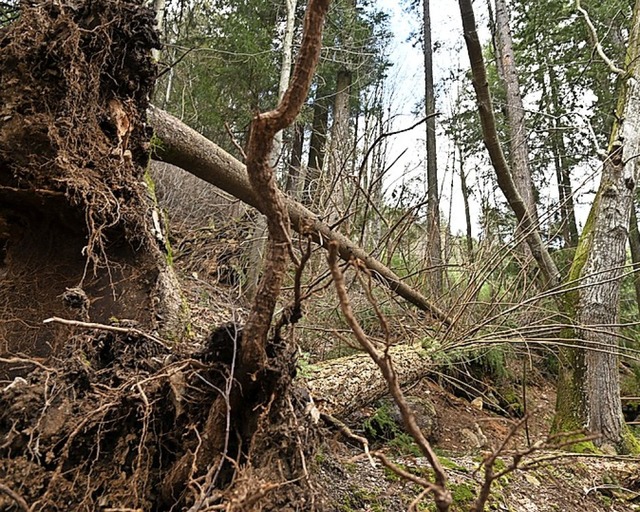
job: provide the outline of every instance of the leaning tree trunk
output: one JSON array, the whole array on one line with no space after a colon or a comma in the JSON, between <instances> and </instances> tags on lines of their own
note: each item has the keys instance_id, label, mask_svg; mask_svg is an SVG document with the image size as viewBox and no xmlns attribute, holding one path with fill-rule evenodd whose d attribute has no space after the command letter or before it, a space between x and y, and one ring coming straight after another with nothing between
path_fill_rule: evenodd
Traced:
<instances>
[{"instance_id":1,"label":"leaning tree trunk","mask_svg":"<svg viewBox=\"0 0 640 512\"><path fill-rule=\"evenodd\" d=\"M163 233L163 222L154 204L152 183L147 178L151 132L146 122L147 103L158 71L151 58L151 50L159 45L152 12L132 3L123 10L108 2L101 1L72 8L58 3L24 7L20 19L0 31L0 120L0 245L5 247L0 260L0 302L3 308L0 326L1 352L44 356L60 350L69 333L68 327L42 323L51 316L103 323L125 320L172 338L181 334L182 304Z\"/></svg>"},{"instance_id":2,"label":"leaning tree trunk","mask_svg":"<svg viewBox=\"0 0 640 512\"><path fill-rule=\"evenodd\" d=\"M465 40L472 71L472 81L476 97L482 128L483 140L495 171L498 184L511 208L514 212L531 251L541 271L546 286L553 286L560 283L560 274L541 237L537 221L519 191L503 152L498 134L493 106L482 49L477 32L472 0L458 0L462 19Z\"/></svg>"}]
</instances>

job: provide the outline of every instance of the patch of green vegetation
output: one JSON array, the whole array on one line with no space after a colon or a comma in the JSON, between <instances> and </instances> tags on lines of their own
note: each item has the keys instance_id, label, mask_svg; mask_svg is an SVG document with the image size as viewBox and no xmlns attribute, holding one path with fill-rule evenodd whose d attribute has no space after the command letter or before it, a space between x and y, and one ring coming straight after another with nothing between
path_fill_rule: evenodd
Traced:
<instances>
[{"instance_id":1,"label":"patch of green vegetation","mask_svg":"<svg viewBox=\"0 0 640 512\"><path fill-rule=\"evenodd\" d=\"M468 470L462 466L461 466L454 461L444 456L440 455L438 456L439 460L442 465L445 469L453 470L463 472L468 472Z\"/></svg>"},{"instance_id":2,"label":"patch of green vegetation","mask_svg":"<svg viewBox=\"0 0 640 512\"><path fill-rule=\"evenodd\" d=\"M621 437L622 439L620 448L622 453L627 454L636 455L640 455L640 440L629 427L623 429Z\"/></svg>"},{"instance_id":3,"label":"patch of green vegetation","mask_svg":"<svg viewBox=\"0 0 640 512\"><path fill-rule=\"evenodd\" d=\"M585 454L601 454L601 451L597 447L592 441L579 441L566 447L566 450L574 453Z\"/></svg>"},{"instance_id":4,"label":"patch of green vegetation","mask_svg":"<svg viewBox=\"0 0 640 512\"><path fill-rule=\"evenodd\" d=\"M521 417L524 415L525 409L524 405L519 394L515 390L511 389L507 389L502 391L502 396L505 402L505 407L507 411L517 417Z\"/></svg>"},{"instance_id":5,"label":"patch of green vegetation","mask_svg":"<svg viewBox=\"0 0 640 512\"><path fill-rule=\"evenodd\" d=\"M391 482L397 482L401 480L401 478L397 473L385 466L383 469L385 479Z\"/></svg>"},{"instance_id":6,"label":"patch of green vegetation","mask_svg":"<svg viewBox=\"0 0 640 512\"><path fill-rule=\"evenodd\" d=\"M355 473L357 469L357 467L355 463L349 462L345 462L343 466L344 466L344 469L349 473Z\"/></svg>"},{"instance_id":7,"label":"patch of green vegetation","mask_svg":"<svg viewBox=\"0 0 640 512\"><path fill-rule=\"evenodd\" d=\"M358 510L368 510L374 512L384 512L386 509L386 504L374 493L368 490L352 485L349 489L349 494L344 498L344 502L339 507L340 512L354 512Z\"/></svg>"},{"instance_id":8,"label":"patch of green vegetation","mask_svg":"<svg viewBox=\"0 0 640 512\"><path fill-rule=\"evenodd\" d=\"M398 433L392 440L388 442L388 446L392 448L396 451L398 455L412 455L418 457L420 457L422 454L421 450L410 435L403 433Z\"/></svg>"},{"instance_id":9,"label":"patch of green vegetation","mask_svg":"<svg viewBox=\"0 0 640 512\"><path fill-rule=\"evenodd\" d=\"M151 138L150 141L150 150L153 154L156 150L160 150L164 147L164 143L160 137L159 137L154 133Z\"/></svg>"},{"instance_id":10,"label":"patch of green vegetation","mask_svg":"<svg viewBox=\"0 0 640 512\"><path fill-rule=\"evenodd\" d=\"M397 435L401 434L401 431L391 414L391 406L388 402L384 402L375 412L371 417L366 420L363 425L365 433L370 439L377 439L387 441L394 439Z\"/></svg>"},{"instance_id":11,"label":"patch of green vegetation","mask_svg":"<svg viewBox=\"0 0 640 512\"><path fill-rule=\"evenodd\" d=\"M496 459L493 466L496 473L502 472L507 468L506 464L503 460L498 458L499 459Z\"/></svg>"},{"instance_id":12,"label":"patch of green vegetation","mask_svg":"<svg viewBox=\"0 0 640 512\"><path fill-rule=\"evenodd\" d=\"M452 485L450 489L452 496L453 504L459 506L467 504L472 502L475 498L475 490L470 484L466 484L462 483L464 484Z\"/></svg>"},{"instance_id":13,"label":"patch of green vegetation","mask_svg":"<svg viewBox=\"0 0 640 512\"><path fill-rule=\"evenodd\" d=\"M146 185L153 202L157 205L156 187L155 182L152 177L150 173L150 166L148 166L144 172L143 179Z\"/></svg>"},{"instance_id":14,"label":"patch of green vegetation","mask_svg":"<svg viewBox=\"0 0 640 512\"><path fill-rule=\"evenodd\" d=\"M321 465L325 463L327 459L326 455L322 449L323 448L319 448L315 454L314 458L314 462L318 465Z\"/></svg>"},{"instance_id":15,"label":"patch of green vegetation","mask_svg":"<svg viewBox=\"0 0 640 512\"><path fill-rule=\"evenodd\" d=\"M366 436L370 439L385 442L397 455L412 455L418 457L422 455L422 452L411 436L402 431L392 414L392 403L384 401L371 417L366 420L363 425Z\"/></svg>"},{"instance_id":16,"label":"patch of green vegetation","mask_svg":"<svg viewBox=\"0 0 640 512\"><path fill-rule=\"evenodd\" d=\"M312 375L317 370L317 366L310 363L310 353L301 351L297 360L297 375L300 377L308 377Z\"/></svg>"}]
</instances>

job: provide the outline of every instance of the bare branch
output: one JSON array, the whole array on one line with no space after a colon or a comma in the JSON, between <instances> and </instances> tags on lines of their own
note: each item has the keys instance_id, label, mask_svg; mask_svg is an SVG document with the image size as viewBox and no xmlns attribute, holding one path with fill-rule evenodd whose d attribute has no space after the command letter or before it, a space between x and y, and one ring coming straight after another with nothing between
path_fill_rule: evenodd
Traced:
<instances>
[{"instance_id":1,"label":"bare branch","mask_svg":"<svg viewBox=\"0 0 640 512\"><path fill-rule=\"evenodd\" d=\"M599 40L597 32L593 24L587 11L583 8L582 8L580 0L576 0L576 9L582 14L594 41L595 49L600 57L613 73L623 76L627 73L622 69L617 67L606 55Z\"/></svg>"},{"instance_id":2,"label":"bare branch","mask_svg":"<svg viewBox=\"0 0 640 512\"><path fill-rule=\"evenodd\" d=\"M356 319L350 304L342 272L339 267L337 258L338 248L336 243L331 243L329 248L328 261L343 314L352 331L363 348L377 364L386 380L390 393L393 397L401 413L405 427L414 439L429 462L435 473L435 484L429 484L434 494L434 501L439 511L444 512L448 510L452 500L451 495L446 486L447 480L446 473L437 456L417 424L415 415L407 402L401 389L397 375L393 367L393 363L387 349L381 354L369 339Z\"/></svg>"}]
</instances>

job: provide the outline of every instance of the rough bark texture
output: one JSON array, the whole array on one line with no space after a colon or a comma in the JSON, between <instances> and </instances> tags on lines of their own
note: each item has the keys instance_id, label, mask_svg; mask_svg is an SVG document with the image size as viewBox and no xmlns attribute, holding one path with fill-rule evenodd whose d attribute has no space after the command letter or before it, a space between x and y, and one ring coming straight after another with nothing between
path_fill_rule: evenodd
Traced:
<instances>
[{"instance_id":1,"label":"rough bark texture","mask_svg":"<svg viewBox=\"0 0 640 512\"><path fill-rule=\"evenodd\" d=\"M355 355L331 360L313 366L309 375L304 380L321 406L332 414L338 416L347 416L363 406L373 402L388 393L388 384L377 365L368 354L363 352ZM390 352L399 383L403 386L410 385L426 375L432 366L432 360L421 347L413 347L405 345L391 347Z\"/></svg>"},{"instance_id":2,"label":"rough bark texture","mask_svg":"<svg viewBox=\"0 0 640 512\"><path fill-rule=\"evenodd\" d=\"M425 96L426 132L427 166L427 215L428 237L428 264L433 270L429 272L430 285L434 294L438 297L443 291L443 275L440 224L439 195L437 169L437 162L435 100L433 73L433 53L431 31L430 0L423 0L423 21Z\"/></svg>"},{"instance_id":3,"label":"rough bark texture","mask_svg":"<svg viewBox=\"0 0 640 512\"><path fill-rule=\"evenodd\" d=\"M523 105L515 62L508 10L505 0L496 0L496 22L499 59L499 67L506 92L506 110L509 129L509 152L513 181L532 218L537 221L537 215L529 164L529 152Z\"/></svg>"},{"instance_id":4,"label":"rough bark texture","mask_svg":"<svg viewBox=\"0 0 640 512\"><path fill-rule=\"evenodd\" d=\"M585 348L571 351L564 360L572 365L564 369L561 382L565 387L558 387L558 397L556 427L575 428L575 423L601 435L600 444L609 444L626 451L638 448L628 443L621 407L619 381L617 327L619 297L622 273L625 264L630 212L633 202L638 173L638 155L640 151L640 89L637 59L640 52L640 0L634 8L634 16L627 56L628 70L620 96L617 117L619 121L614 125L608 156L604 162L600 186L578 246L570 276L579 278L581 288L568 299L569 314L575 311L576 335Z\"/></svg>"},{"instance_id":5,"label":"rough bark texture","mask_svg":"<svg viewBox=\"0 0 640 512\"><path fill-rule=\"evenodd\" d=\"M262 211L262 206L250 186L244 165L210 141L174 117L152 106L149 111L149 119L157 135L162 142L156 151L155 157L181 168L233 195L244 202ZM317 243L328 249L329 241L338 241L340 257L346 261L355 258L359 259L371 270L374 277L393 291L419 308L430 313L433 317L446 325L451 323L450 317L420 293L407 285L394 273L344 236L333 231L312 212L299 203L285 197L284 199L293 229L302 234L310 236Z\"/></svg>"},{"instance_id":6,"label":"rough bark texture","mask_svg":"<svg viewBox=\"0 0 640 512\"><path fill-rule=\"evenodd\" d=\"M498 70L506 92L506 102L505 107L508 129L509 157L512 177L515 185L533 222L538 226L538 217L529 163L529 151L525 121L524 110L515 62L509 18L509 12L505 0L496 0L496 33L498 60ZM530 258L530 246L520 244L517 249L524 257L524 265ZM521 221L516 228L516 236L518 240L526 239L526 231Z\"/></svg>"},{"instance_id":7,"label":"rough bark texture","mask_svg":"<svg viewBox=\"0 0 640 512\"><path fill-rule=\"evenodd\" d=\"M464 28L464 36L471 64L473 79L473 85L476 95L482 127L483 139L496 173L498 184L522 227L533 256L538 264L547 284L551 286L558 284L560 279L558 270L541 238L535 218L531 215L514 182L499 141L491 96L488 83L482 50L477 33L474 14L471 0L459 0L460 9Z\"/></svg>"}]
</instances>

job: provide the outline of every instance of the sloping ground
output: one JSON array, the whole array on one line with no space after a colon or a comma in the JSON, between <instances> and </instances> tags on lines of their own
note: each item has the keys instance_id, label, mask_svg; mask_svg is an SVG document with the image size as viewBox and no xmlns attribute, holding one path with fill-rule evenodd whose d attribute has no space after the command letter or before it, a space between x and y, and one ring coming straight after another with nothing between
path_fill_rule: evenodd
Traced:
<instances>
[{"instance_id":1,"label":"sloping ground","mask_svg":"<svg viewBox=\"0 0 640 512\"><path fill-rule=\"evenodd\" d=\"M598 458L557 453L537 453L536 458L549 459L536 469L515 472L495 482L487 510L539 512L595 512L608 511L623 512L640 510L640 461L615 458ZM320 473L323 481L331 493L327 509L344 512L366 511L395 512L406 511L421 489L401 481L394 474L378 465L373 469L367 459L360 456L357 460L340 466L323 458ZM476 495L482 480L482 470L478 471L482 457L478 455L442 456L442 460L448 470L453 501L452 511L468 510ZM405 469L418 474L429 474L426 459L403 457L395 461ZM419 510L436 510L427 496L421 503ZM502 464L510 464L509 458L504 458Z\"/></svg>"}]
</instances>

